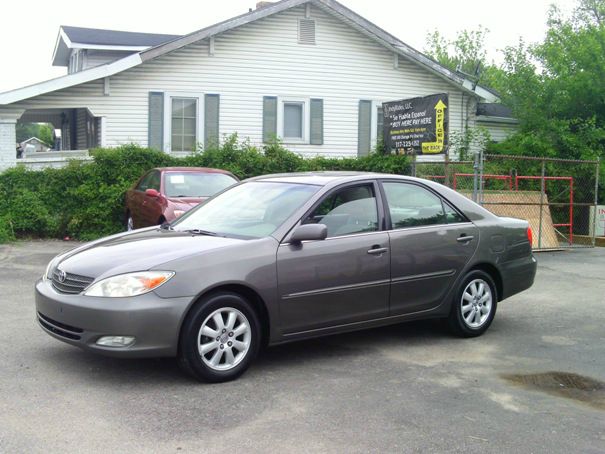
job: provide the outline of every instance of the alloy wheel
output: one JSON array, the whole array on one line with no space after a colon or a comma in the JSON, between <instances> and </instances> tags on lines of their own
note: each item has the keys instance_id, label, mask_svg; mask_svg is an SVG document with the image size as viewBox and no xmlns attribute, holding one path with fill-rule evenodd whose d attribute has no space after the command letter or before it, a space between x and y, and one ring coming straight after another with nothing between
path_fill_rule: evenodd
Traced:
<instances>
[{"instance_id":1,"label":"alloy wheel","mask_svg":"<svg viewBox=\"0 0 605 454\"><path fill-rule=\"evenodd\" d=\"M468 283L462 294L460 309L463 321L469 328L476 329L481 327L489 319L492 309L493 298L490 285L482 279L474 279Z\"/></svg>"},{"instance_id":2,"label":"alloy wheel","mask_svg":"<svg viewBox=\"0 0 605 454\"><path fill-rule=\"evenodd\" d=\"M250 347L252 337L250 323L244 314L235 308L225 307L214 311L205 319L200 328L198 335L198 349L200 357L206 366L217 371L227 371L238 365L246 356Z\"/></svg>"}]
</instances>

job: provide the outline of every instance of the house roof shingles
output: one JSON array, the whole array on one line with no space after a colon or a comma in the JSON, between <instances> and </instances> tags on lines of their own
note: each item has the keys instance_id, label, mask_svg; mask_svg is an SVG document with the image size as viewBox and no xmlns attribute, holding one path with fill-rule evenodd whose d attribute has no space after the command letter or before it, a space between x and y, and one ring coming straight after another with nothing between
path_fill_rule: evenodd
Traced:
<instances>
[{"instance_id":1,"label":"house roof shingles","mask_svg":"<svg viewBox=\"0 0 605 454\"><path fill-rule=\"evenodd\" d=\"M83 44L115 46L142 47L153 47L173 40L181 37L181 35L175 35L121 31L87 28L68 26L62 26L63 31L72 42Z\"/></svg>"}]
</instances>

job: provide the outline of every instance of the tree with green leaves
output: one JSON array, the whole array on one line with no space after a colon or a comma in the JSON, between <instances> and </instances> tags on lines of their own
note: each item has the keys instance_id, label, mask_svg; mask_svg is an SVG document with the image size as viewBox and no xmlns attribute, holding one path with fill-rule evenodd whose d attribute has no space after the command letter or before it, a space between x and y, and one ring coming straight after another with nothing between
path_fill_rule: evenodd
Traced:
<instances>
[{"instance_id":1,"label":"tree with green leaves","mask_svg":"<svg viewBox=\"0 0 605 454\"><path fill-rule=\"evenodd\" d=\"M471 79L476 83L498 90L502 84L504 72L492 62L488 62L487 57L486 39L489 33L488 29L480 25L477 30L463 30L457 33L454 39L449 39L443 36L439 31L435 30L427 35L427 45L424 51L428 55L450 70L458 72ZM484 148L490 139L488 131L482 127L471 127L459 132L451 132L450 137L450 153L458 156L460 160L470 159L471 150L475 148Z\"/></svg>"},{"instance_id":2,"label":"tree with green leaves","mask_svg":"<svg viewBox=\"0 0 605 454\"><path fill-rule=\"evenodd\" d=\"M424 52L442 65L450 69L474 78L476 82L498 90L504 72L492 62L488 62L487 55L486 41L490 30L480 25L476 30L460 30L453 39L448 39L437 30L430 32L427 36Z\"/></svg>"},{"instance_id":3,"label":"tree with green leaves","mask_svg":"<svg viewBox=\"0 0 605 454\"><path fill-rule=\"evenodd\" d=\"M592 159L605 154L605 0L580 0L570 17L565 17L556 7L551 7L547 23L548 27L545 39L537 44L528 46L521 42L516 47L508 47L505 51L505 61L503 67L506 75L500 92L504 102L509 105L520 122L520 132L504 143L497 146L496 150L525 154L581 159Z\"/></svg>"},{"instance_id":4,"label":"tree with green leaves","mask_svg":"<svg viewBox=\"0 0 605 454\"><path fill-rule=\"evenodd\" d=\"M481 26L475 31L462 30L454 39L448 40L437 31L428 35L426 53L451 69L474 74L474 68L479 68L478 82L494 89L498 92L503 103L512 108L515 116L519 121L519 132L503 143L491 146L490 150L494 152L579 159L593 159L598 156L605 157L605 0L578 0L572 14L566 16L553 5L547 19L547 31L544 41L529 45L522 41L503 50L504 63L498 66L486 60L485 39L489 31Z\"/></svg>"}]
</instances>

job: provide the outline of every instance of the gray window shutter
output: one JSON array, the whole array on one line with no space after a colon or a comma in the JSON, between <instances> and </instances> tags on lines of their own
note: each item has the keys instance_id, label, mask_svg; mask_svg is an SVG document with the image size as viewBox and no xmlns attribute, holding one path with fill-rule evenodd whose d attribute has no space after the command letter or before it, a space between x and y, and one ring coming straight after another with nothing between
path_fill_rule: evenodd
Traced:
<instances>
[{"instance_id":1,"label":"gray window shutter","mask_svg":"<svg viewBox=\"0 0 605 454\"><path fill-rule=\"evenodd\" d=\"M315 145L323 145L324 138L323 135L323 99L310 99L310 144Z\"/></svg>"},{"instance_id":2,"label":"gray window shutter","mask_svg":"<svg viewBox=\"0 0 605 454\"><path fill-rule=\"evenodd\" d=\"M358 125L358 156L366 156L370 153L371 145L371 124L372 102L368 100L360 100L359 104Z\"/></svg>"},{"instance_id":3,"label":"gray window shutter","mask_svg":"<svg viewBox=\"0 0 605 454\"><path fill-rule=\"evenodd\" d=\"M162 151L163 147L164 100L164 93L160 92L149 92L148 119L148 147L154 149Z\"/></svg>"},{"instance_id":4,"label":"gray window shutter","mask_svg":"<svg viewBox=\"0 0 605 454\"><path fill-rule=\"evenodd\" d=\"M265 96L263 99L263 142L266 143L270 142L277 134L277 97Z\"/></svg>"},{"instance_id":5,"label":"gray window shutter","mask_svg":"<svg viewBox=\"0 0 605 454\"><path fill-rule=\"evenodd\" d=\"M218 145L219 141L219 123L220 101L220 96L217 94L205 94L204 113L204 149Z\"/></svg>"},{"instance_id":6,"label":"gray window shutter","mask_svg":"<svg viewBox=\"0 0 605 454\"><path fill-rule=\"evenodd\" d=\"M382 141L384 133L384 115L382 106L378 106L377 109L377 133L376 135L377 139L378 144Z\"/></svg>"}]
</instances>

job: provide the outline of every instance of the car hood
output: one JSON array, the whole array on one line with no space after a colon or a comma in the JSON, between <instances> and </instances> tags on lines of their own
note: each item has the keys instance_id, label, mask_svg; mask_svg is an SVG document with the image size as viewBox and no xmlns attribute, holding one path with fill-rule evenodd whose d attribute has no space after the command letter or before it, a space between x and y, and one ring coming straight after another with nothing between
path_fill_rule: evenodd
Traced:
<instances>
[{"instance_id":1,"label":"car hood","mask_svg":"<svg viewBox=\"0 0 605 454\"><path fill-rule=\"evenodd\" d=\"M194 234L174 231L152 227L110 237L87 244L72 251L61 257L57 267L66 272L94 278L99 278L136 271L147 270L176 259L195 254L243 243L245 240Z\"/></svg>"}]
</instances>

